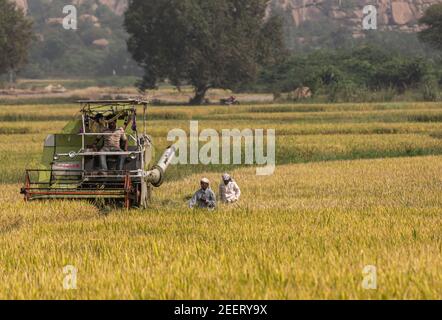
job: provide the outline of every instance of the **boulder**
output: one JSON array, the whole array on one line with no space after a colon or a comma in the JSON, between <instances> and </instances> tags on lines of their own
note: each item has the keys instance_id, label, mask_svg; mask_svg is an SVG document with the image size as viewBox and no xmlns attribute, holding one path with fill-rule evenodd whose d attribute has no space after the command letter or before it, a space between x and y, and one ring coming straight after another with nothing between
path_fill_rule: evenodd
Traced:
<instances>
[{"instance_id":1,"label":"boulder","mask_svg":"<svg viewBox=\"0 0 442 320\"><path fill-rule=\"evenodd\" d=\"M405 1L395 1L391 3L392 12L392 16L395 23L399 25L404 25L416 20L416 16L414 12L416 11L416 9L413 4L410 3Z\"/></svg>"},{"instance_id":2,"label":"boulder","mask_svg":"<svg viewBox=\"0 0 442 320\"><path fill-rule=\"evenodd\" d=\"M46 20L46 24L51 25L62 25L63 23L63 18L49 18Z\"/></svg>"},{"instance_id":3,"label":"boulder","mask_svg":"<svg viewBox=\"0 0 442 320\"><path fill-rule=\"evenodd\" d=\"M93 23L97 23L99 20L96 16L89 14L84 14L80 16L80 20L83 21L91 22Z\"/></svg>"},{"instance_id":4,"label":"boulder","mask_svg":"<svg viewBox=\"0 0 442 320\"><path fill-rule=\"evenodd\" d=\"M105 48L109 46L109 41L106 39L103 38L101 39L94 40L92 44L96 46L101 48Z\"/></svg>"}]
</instances>

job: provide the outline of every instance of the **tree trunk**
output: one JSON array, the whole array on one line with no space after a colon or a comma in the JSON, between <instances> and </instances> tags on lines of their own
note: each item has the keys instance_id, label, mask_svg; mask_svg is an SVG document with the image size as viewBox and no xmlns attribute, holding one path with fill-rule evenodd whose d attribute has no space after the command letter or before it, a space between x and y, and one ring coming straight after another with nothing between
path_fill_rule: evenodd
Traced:
<instances>
[{"instance_id":1,"label":"tree trunk","mask_svg":"<svg viewBox=\"0 0 442 320\"><path fill-rule=\"evenodd\" d=\"M195 96L190 100L190 104L193 105L201 105L205 102L205 98L206 94L209 89L209 86L202 86L195 89Z\"/></svg>"},{"instance_id":2,"label":"tree trunk","mask_svg":"<svg viewBox=\"0 0 442 320\"><path fill-rule=\"evenodd\" d=\"M11 70L13 69L9 70L9 85L12 87L14 85L15 81L15 74L13 70Z\"/></svg>"}]
</instances>

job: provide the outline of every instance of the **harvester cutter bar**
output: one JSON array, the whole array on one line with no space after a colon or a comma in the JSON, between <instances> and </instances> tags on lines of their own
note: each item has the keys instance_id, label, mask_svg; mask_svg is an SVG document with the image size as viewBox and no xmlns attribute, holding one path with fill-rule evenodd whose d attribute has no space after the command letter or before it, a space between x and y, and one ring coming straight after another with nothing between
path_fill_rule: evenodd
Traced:
<instances>
[{"instance_id":1,"label":"harvester cutter bar","mask_svg":"<svg viewBox=\"0 0 442 320\"><path fill-rule=\"evenodd\" d=\"M119 199L123 200L127 209L131 204L131 200L136 193L136 188L133 184L132 177L130 172L120 176L96 176L97 180L88 180L95 176L87 176L87 178L82 180L71 180L71 183L62 183L70 180L63 180L68 176L61 176L62 180L58 179L56 183L43 181L33 182L30 177L30 172L47 172L54 173L50 170L26 170L26 176L25 185L20 191L24 195L25 201L52 199L91 199L100 198ZM84 174L84 171L77 171Z\"/></svg>"}]
</instances>

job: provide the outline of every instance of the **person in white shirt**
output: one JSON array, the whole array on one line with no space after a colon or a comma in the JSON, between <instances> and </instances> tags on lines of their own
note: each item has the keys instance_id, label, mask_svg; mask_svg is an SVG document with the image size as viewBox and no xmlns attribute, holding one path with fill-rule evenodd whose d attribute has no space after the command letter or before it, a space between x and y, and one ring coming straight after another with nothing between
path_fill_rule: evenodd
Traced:
<instances>
[{"instance_id":1,"label":"person in white shirt","mask_svg":"<svg viewBox=\"0 0 442 320\"><path fill-rule=\"evenodd\" d=\"M222 176L222 180L220 185L219 188L219 192L221 201L225 203L234 203L240 200L241 193L240 189L237 183L232 179L230 175L226 173Z\"/></svg>"}]
</instances>

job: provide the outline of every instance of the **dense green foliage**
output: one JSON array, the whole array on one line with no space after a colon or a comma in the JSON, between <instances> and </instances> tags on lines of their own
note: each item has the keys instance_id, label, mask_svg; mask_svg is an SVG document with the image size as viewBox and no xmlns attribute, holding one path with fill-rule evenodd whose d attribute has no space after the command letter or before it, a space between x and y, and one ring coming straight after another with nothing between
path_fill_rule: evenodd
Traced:
<instances>
[{"instance_id":1,"label":"dense green foliage","mask_svg":"<svg viewBox=\"0 0 442 320\"><path fill-rule=\"evenodd\" d=\"M373 46L363 46L352 49L332 50L319 50L304 54L294 55L283 63L271 67L262 72L258 85L262 88L276 92L288 92L302 86L310 87L314 94L323 93L329 94L330 100L345 100L350 101L363 90L369 91L390 90L401 93L408 89L416 89L426 85L428 89L438 90L437 80L441 79L442 71L438 65L427 59L405 55L391 50L386 50ZM429 93L428 100L434 100Z\"/></svg>"},{"instance_id":2,"label":"dense green foliage","mask_svg":"<svg viewBox=\"0 0 442 320\"><path fill-rule=\"evenodd\" d=\"M159 81L167 79L177 86L188 83L194 86L196 94L192 102L198 104L202 102L208 89L213 88L233 89L242 83L254 80L261 65L272 63L279 55L283 45L281 25L278 18L264 19L268 1L262 0L239 1L235 0L166 0L144 1L132 0L126 13L125 25L130 37L128 46L133 58L144 68L144 76L140 85L141 89L155 88Z\"/></svg>"},{"instance_id":3,"label":"dense green foliage","mask_svg":"<svg viewBox=\"0 0 442 320\"><path fill-rule=\"evenodd\" d=\"M425 13L424 17L419 21L424 25L428 27L420 33L419 36L422 41L427 43L433 47L437 49L442 50L442 4L438 4L430 7Z\"/></svg>"},{"instance_id":4,"label":"dense green foliage","mask_svg":"<svg viewBox=\"0 0 442 320\"><path fill-rule=\"evenodd\" d=\"M32 34L31 31L32 25L31 21L24 16L23 11L16 9L14 4L11 3L6 0L0 0L0 75L7 72L14 72L26 62L30 43L32 38Z\"/></svg>"}]
</instances>

